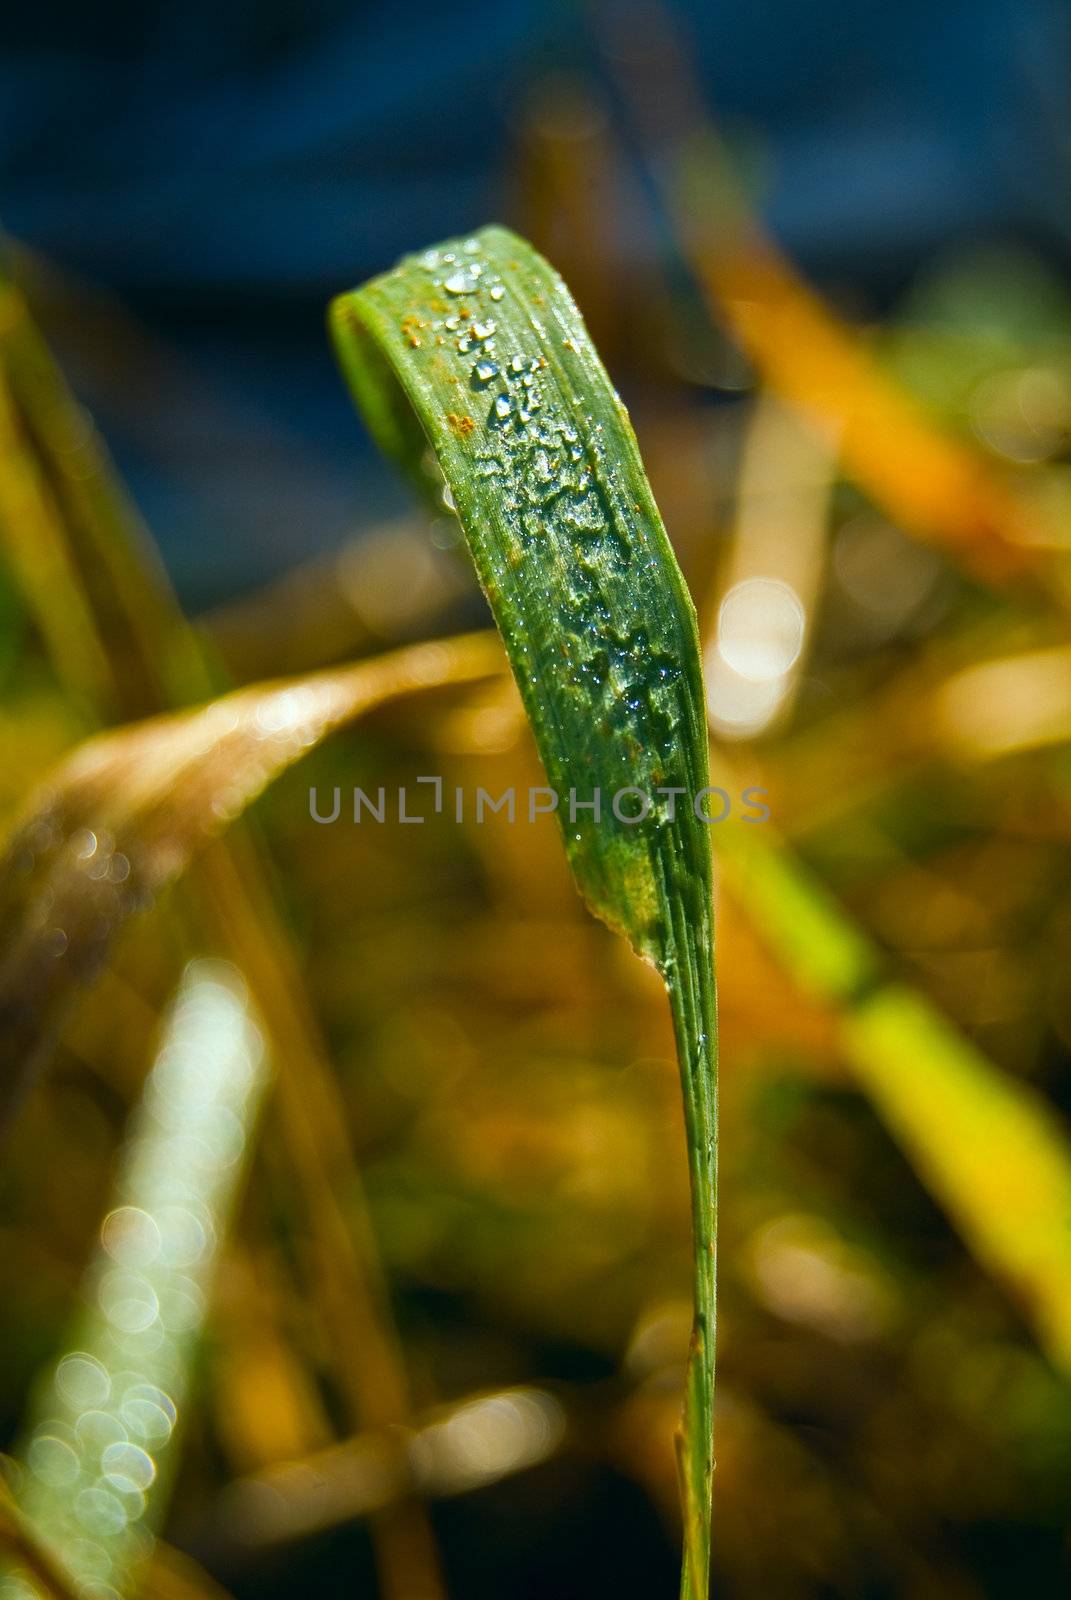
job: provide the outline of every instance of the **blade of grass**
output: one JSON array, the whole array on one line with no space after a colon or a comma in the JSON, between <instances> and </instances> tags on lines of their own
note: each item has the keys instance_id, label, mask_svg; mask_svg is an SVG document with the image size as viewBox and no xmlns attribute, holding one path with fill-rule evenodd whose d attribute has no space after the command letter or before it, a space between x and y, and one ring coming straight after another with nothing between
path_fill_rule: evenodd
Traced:
<instances>
[{"instance_id":1,"label":"blade of grass","mask_svg":"<svg viewBox=\"0 0 1071 1600\"><path fill-rule=\"evenodd\" d=\"M709 782L696 617L647 483L631 426L563 281L524 241L500 228L491 229L428 251L333 303L331 324L345 375L377 441L434 494L445 480L509 656L550 785L564 800L558 816L576 881L588 905L660 971L668 989L681 1072L692 1189L695 1318L679 1451L685 1539L681 1594L699 1600L708 1587L715 1323L716 1106L711 862L708 832L690 802ZM628 790L623 816L615 796Z\"/></svg>"},{"instance_id":2,"label":"blade of grass","mask_svg":"<svg viewBox=\"0 0 1071 1600\"><path fill-rule=\"evenodd\" d=\"M268 1466L233 1482L227 1496L227 1527L220 1530L224 1541L250 1550L304 1538L363 1515L399 1493L399 1473L387 1439L369 1432L326 1449ZM569 1439L568 1413L558 1392L528 1387L469 1394L438 1408L421 1420L408 1443L409 1470L436 1500L468 1494L536 1466L559 1452ZM511 1424L498 1447L489 1435L478 1460L459 1456L454 1443L466 1429L478 1430L487 1420L504 1418Z\"/></svg>"},{"instance_id":3,"label":"blade of grass","mask_svg":"<svg viewBox=\"0 0 1071 1600\"><path fill-rule=\"evenodd\" d=\"M28 444L58 514L57 536L64 539L73 580L57 595L41 597L40 615L45 622L51 609L70 602L70 589L77 587L92 619L109 664L113 701L102 708L106 715L138 716L209 693L212 689L191 630L184 626L151 539L120 485L91 419L72 394L31 317L19 288L0 274L0 362ZM6 470L17 467L18 456L5 456ZM58 661L70 646L59 641Z\"/></svg>"},{"instance_id":4,"label":"blade of grass","mask_svg":"<svg viewBox=\"0 0 1071 1600\"><path fill-rule=\"evenodd\" d=\"M0 860L0 909L8 934L0 969L0 1082L9 1096L29 1053L46 1050L79 983L95 975L126 918L147 904L229 825L275 777L331 732L391 699L439 685L477 680L502 670L501 652L493 635L486 634L412 647L345 668L236 691L204 707L103 734L79 747L51 777ZM249 953L255 957L263 945L253 939Z\"/></svg>"},{"instance_id":5,"label":"blade of grass","mask_svg":"<svg viewBox=\"0 0 1071 1600\"><path fill-rule=\"evenodd\" d=\"M59 529L57 512L40 469L20 437L17 409L5 378L0 371L0 521L6 533L5 545L20 588L26 594L45 634L51 654L61 668L64 685L77 706L114 704L114 685L107 656L101 646L95 624L70 567L70 553Z\"/></svg>"},{"instance_id":6,"label":"blade of grass","mask_svg":"<svg viewBox=\"0 0 1071 1600\"><path fill-rule=\"evenodd\" d=\"M890 977L881 953L798 859L770 830L724 828L718 842L723 882L799 986L835 1011L841 1047L858 1079L926 1185L941 1202L976 1258L1007 1286L1055 1367L1071 1373L1071 1145L1054 1109L1031 1088L997 1069L922 995Z\"/></svg>"},{"instance_id":7,"label":"blade of grass","mask_svg":"<svg viewBox=\"0 0 1071 1600\"><path fill-rule=\"evenodd\" d=\"M237 1196L267 1076L260 1033L250 1014L245 990L233 967L197 961L188 968L164 1029L160 1049L130 1124L116 1180L114 1206L102 1224L100 1248L83 1285L86 1308L71 1347L57 1364L37 1402L37 1421L22 1451L25 1478L19 1506L29 1526L78 1594L127 1594L153 1551L151 1530L163 1513L173 1472L175 1432L181 1421L218 1246ZM40 1593L39 1570L28 1569L3 1578L4 1600L29 1600Z\"/></svg>"}]
</instances>

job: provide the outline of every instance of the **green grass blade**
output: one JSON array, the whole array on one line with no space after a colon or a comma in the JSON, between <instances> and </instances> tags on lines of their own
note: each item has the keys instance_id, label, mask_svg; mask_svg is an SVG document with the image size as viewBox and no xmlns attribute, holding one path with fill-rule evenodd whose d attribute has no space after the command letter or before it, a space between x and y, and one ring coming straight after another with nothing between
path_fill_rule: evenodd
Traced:
<instances>
[{"instance_id":1,"label":"green grass blade","mask_svg":"<svg viewBox=\"0 0 1071 1600\"><path fill-rule=\"evenodd\" d=\"M100 1600L133 1591L152 1548L151 1529L162 1516L174 1463L173 1433L182 1420L194 1351L204 1322L205 1296L244 1172L244 1160L267 1079L261 1038L236 971L227 964L199 962L190 964L166 1026L159 1053L132 1121L117 1175L115 1204L102 1225L100 1249L85 1281L86 1308L72 1348L61 1358L39 1397L36 1422L24 1449L20 1508L77 1593ZM36 1600L43 1590L26 1571L15 1570L0 1578L2 1600Z\"/></svg>"},{"instance_id":2,"label":"green grass blade","mask_svg":"<svg viewBox=\"0 0 1071 1600\"><path fill-rule=\"evenodd\" d=\"M944 1207L968 1248L1009 1290L1055 1367L1071 1373L1071 1145L1057 1109L1032 1087L996 1067L923 995L894 980L880 951L782 840L768 830L723 830L720 861L723 886L744 905L757 930L801 988L834 1010L844 1056L922 1181Z\"/></svg>"},{"instance_id":3,"label":"green grass blade","mask_svg":"<svg viewBox=\"0 0 1071 1600\"><path fill-rule=\"evenodd\" d=\"M707 1594L714 1349L716 1124L710 844L690 799L707 786L707 748L696 617L646 479L631 425L562 279L524 241L497 227L426 252L334 302L330 321L345 374L377 441L431 493L449 491L503 639L552 789L562 798L558 814L577 885L590 907L660 970L670 994L684 1094L693 1198L696 1321L687 1377L681 1459L685 1531L684 1596Z\"/></svg>"}]
</instances>

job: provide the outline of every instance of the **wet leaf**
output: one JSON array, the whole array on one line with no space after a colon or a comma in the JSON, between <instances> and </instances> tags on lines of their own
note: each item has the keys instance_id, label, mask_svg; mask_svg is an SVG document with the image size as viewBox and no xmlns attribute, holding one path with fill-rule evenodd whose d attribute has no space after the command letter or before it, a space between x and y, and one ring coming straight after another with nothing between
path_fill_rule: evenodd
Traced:
<instances>
[{"instance_id":1,"label":"wet leaf","mask_svg":"<svg viewBox=\"0 0 1071 1600\"><path fill-rule=\"evenodd\" d=\"M694 801L708 785L706 730L695 614L647 482L632 427L563 281L524 241L497 227L403 260L395 269L333 303L331 324L348 381L375 437L421 484L457 513L508 654L539 749L578 886L590 907L659 969L670 993L684 1093L693 1189L696 1321L688 1369L681 1459L686 1538L682 1594L707 1594L715 1310L715 1045L709 836Z\"/></svg>"},{"instance_id":2,"label":"wet leaf","mask_svg":"<svg viewBox=\"0 0 1071 1600\"><path fill-rule=\"evenodd\" d=\"M91 740L74 752L35 801L0 862L0 914L7 932L0 967L0 1091L9 1100L25 1080L26 1061L46 1051L77 985L95 975L126 917L143 907L290 765L330 733L383 701L439 684L477 679L501 670L501 654L492 635L415 646L349 667L242 689L191 712L156 718Z\"/></svg>"}]
</instances>

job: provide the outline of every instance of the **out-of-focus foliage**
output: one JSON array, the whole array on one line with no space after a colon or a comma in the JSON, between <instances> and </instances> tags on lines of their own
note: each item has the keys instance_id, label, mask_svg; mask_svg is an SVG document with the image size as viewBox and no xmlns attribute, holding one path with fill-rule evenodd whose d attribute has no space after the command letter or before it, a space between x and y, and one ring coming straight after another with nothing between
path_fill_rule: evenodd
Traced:
<instances>
[{"instance_id":1,"label":"out-of-focus foliage","mask_svg":"<svg viewBox=\"0 0 1071 1600\"><path fill-rule=\"evenodd\" d=\"M818 325L999 496L1010 575L975 562L966 518L958 546L909 518L845 457L824 396L789 393L760 359L777 345L762 316L791 313L798 275L778 256L777 301L746 293L748 256L733 262L741 303L723 305L724 275L706 274L707 306L643 207L631 151L605 87L557 79L518 112L513 218L562 269L629 401L661 509L701 609L715 762L767 794L773 823L752 833L794 887L816 886L845 942L838 961L800 905L796 944L742 872L746 827L736 815L711 831L724 865L717 896L723 1069L720 1369L714 1555L719 1592L745 1600L880 1596L963 1600L1057 1593L1065 1583L1071 1447L1066 1331L1027 1284L1037 1272L1059 1298L1062 1235L1042 1180L1063 1162L1071 1088L1067 563L1070 408L1063 267L1025 245L995 251L966 241L851 331L817 302ZM676 1076L659 985L585 915L573 893L552 821L450 820L313 823L308 794L409 785L431 771L470 791L542 782L514 697L492 678L406 698L310 751L253 808L280 913L252 917L245 842L233 844L245 900L211 849L188 890L163 887L129 922L22 1108L0 1168L5 1435L13 1451L28 1421L35 1377L61 1354L112 1186L119 1142L152 1058L159 1016L188 954L224 945L254 991L281 1073L214 1289L153 1591L271 1598L288 1592L414 1594L398 1551L428 1550L410 1510L427 1496L439 1548L420 1577L463 1597L673 1593L679 1532L673 1445L689 1320L689 1208ZM1 498L2 817L13 832L33 789L114 711L105 693L118 635L85 534L84 455L67 481L9 364L13 397L0 472L72 556L69 588L33 581L15 501ZM352 661L476 611L448 516L386 528L197 620L211 668L184 697ZM919 1006L984 1074L955 1080L981 1120L987 1084L1018 1110L964 1127L917 1114L942 1081L928 1074ZM1011 1159L1024 1105L1056 1167ZM120 683L141 711L164 710L182 691L148 693L149 671ZM681 151L647 122L638 145L665 169ZM321 1031L337 1099L303 1066ZM372 1234L401 1339L403 1386L369 1239ZM622 268L616 240L633 229L652 244ZM757 320L750 365L726 336ZM1049 1234L1018 1223L1040 1204L1058 1227ZM368 1319L346 1320L364 1282ZM891 1021L881 999L911 995Z\"/></svg>"},{"instance_id":2,"label":"out-of-focus foliage","mask_svg":"<svg viewBox=\"0 0 1071 1600\"><path fill-rule=\"evenodd\" d=\"M126 1593L146 1581L141 1568L152 1550L151 1528L160 1518L175 1459L174 1432L185 1417L191 1362L199 1341L215 1257L226 1236L264 1085L263 1045L232 969L195 962L187 971L123 1149L115 1182L115 1205L102 1220L100 1249L86 1279L89 1310L40 1395L17 1484L22 1512L71 1586L101 1596ZM40 1589L29 1570L6 1573L0 1586L6 1600L34 1600Z\"/></svg>"}]
</instances>

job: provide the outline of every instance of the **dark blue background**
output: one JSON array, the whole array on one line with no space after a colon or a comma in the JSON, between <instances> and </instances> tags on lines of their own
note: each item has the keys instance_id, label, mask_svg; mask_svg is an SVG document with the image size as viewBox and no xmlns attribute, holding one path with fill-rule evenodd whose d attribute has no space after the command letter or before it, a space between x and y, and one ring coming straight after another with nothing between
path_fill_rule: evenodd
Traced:
<instances>
[{"instance_id":1,"label":"dark blue background","mask_svg":"<svg viewBox=\"0 0 1071 1600\"><path fill-rule=\"evenodd\" d=\"M517 107L531 83L552 68L593 61L579 7L514 0L356 5L324 0L295 4L42 4L9 11L0 77L0 212L9 231L92 283L107 289L182 355L183 381L124 400L88 364L73 371L101 419L186 595L200 601L329 546L390 503L395 490L362 441L342 393L321 329L328 295L387 265L401 252L508 213ZM766 152L766 219L792 254L819 279L831 272L880 298L949 240L1020 235L1061 253L1067 236L1071 125L1066 114L1071 18L1063 0L677 0L714 107L731 127L749 130Z\"/></svg>"}]
</instances>

